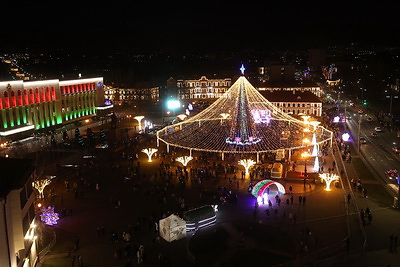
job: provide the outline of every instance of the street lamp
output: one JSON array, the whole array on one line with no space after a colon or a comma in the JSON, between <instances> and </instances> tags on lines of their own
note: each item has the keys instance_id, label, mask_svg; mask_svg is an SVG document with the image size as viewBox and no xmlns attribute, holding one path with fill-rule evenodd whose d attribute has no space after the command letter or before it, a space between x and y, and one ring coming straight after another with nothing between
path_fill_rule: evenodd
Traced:
<instances>
[{"instance_id":1,"label":"street lamp","mask_svg":"<svg viewBox=\"0 0 400 267\"><path fill-rule=\"evenodd\" d=\"M138 126L139 129L139 133L142 129L141 126L141 122L144 117L145 116L135 116L134 119L136 119L138 122L139 128Z\"/></svg>"},{"instance_id":2,"label":"street lamp","mask_svg":"<svg viewBox=\"0 0 400 267\"><path fill-rule=\"evenodd\" d=\"M304 160L304 176L307 176L307 158L311 155L306 151L301 154L301 155Z\"/></svg>"}]
</instances>

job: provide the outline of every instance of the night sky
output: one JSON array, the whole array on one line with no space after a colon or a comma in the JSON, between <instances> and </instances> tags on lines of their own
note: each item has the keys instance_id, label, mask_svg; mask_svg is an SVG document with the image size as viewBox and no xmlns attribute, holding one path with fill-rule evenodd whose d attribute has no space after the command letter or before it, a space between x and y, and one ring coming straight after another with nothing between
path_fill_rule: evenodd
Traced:
<instances>
[{"instance_id":1,"label":"night sky","mask_svg":"<svg viewBox=\"0 0 400 267\"><path fill-rule=\"evenodd\" d=\"M158 49L193 51L217 51L233 49L272 49L313 48L324 47L330 44L340 44L352 42L370 44L399 45L400 24L398 17L400 4L377 4L369 5L366 1L363 5L349 4L340 4L330 1L315 3L314 5L281 3L272 4L268 1L250 3L246 1L238 2L218 1L186 1L186 5L179 5L171 1L158 2L152 1L130 1L124 4L107 1L107 5L91 5L71 2L58 2L54 8L44 4L29 3L21 5L7 3L1 14L2 39L0 43L0 48L19 49L25 47L45 50L58 48L93 51L116 51L122 49L137 51L146 51Z\"/></svg>"}]
</instances>

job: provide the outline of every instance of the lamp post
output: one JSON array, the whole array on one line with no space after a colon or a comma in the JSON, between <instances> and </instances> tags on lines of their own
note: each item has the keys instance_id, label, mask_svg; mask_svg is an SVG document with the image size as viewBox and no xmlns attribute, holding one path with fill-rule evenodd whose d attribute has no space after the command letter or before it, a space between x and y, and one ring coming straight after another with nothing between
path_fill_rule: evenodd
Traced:
<instances>
[{"instance_id":1,"label":"lamp post","mask_svg":"<svg viewBox=\"0 0 400 267\"><path fill-rule=\"evenodd\" d=\"M304 160L304 176L307 176L307 158L311 155L306 151L302 153L302 157Z\"/></svg>"}]
</instances>

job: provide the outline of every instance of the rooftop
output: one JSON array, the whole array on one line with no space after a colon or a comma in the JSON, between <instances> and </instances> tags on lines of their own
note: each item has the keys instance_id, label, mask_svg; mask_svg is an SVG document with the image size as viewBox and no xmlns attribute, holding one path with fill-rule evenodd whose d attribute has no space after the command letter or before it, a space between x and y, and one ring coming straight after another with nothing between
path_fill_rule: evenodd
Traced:
<instances>
[{"instance_id":1,"label":"rooftop","mask_svg":"<svg viewBox=\"0 0 400 267\"><path fill-rule=\"evenodd\" d=\"M3 198L7 196L11 190L22 188L31 174L33 172L34 168L32 160L28 159L21 159L0 157L0 170L1 168L0 177L0 198Z\"/></svg>"},{"instance_id":2,"label":"rooftop","mask_svg":"<svg viewBox=\"0 0 400 267\"><path fill-rule=\"evenodd\" d=\"M308 102L321 103L322 101L313 93L309 91L291 90L292 91L282 90L276 90L270 91L266 90L268 91L259 91L268 101L273 102Z\"/></svg>"}]
</instances>

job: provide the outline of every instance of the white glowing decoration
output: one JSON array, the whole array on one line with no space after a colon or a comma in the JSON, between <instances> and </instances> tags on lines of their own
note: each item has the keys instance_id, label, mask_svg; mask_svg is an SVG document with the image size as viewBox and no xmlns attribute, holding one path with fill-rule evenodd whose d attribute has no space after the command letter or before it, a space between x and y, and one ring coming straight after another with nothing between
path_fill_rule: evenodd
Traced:
<instances>
[{"instance_id":1,"label":"white glowing decoration","mask_svg":"<svg viewBox=\"0 0 400 267\"><path fill-rule=\"evenodd\" d=\"M342 139L345 143L346 142L350 139L350 134L348 133L343 133L342 135Z\"/></svg>"},{"instance_id":2,"label":"white glowing decoration","mask_svg":"<svg viewBox=\"0 0 400 267\"><path fill-rule=\"evenodd\" d=\"M140 151L146 154L147 154L148 158L148 162L152 162L152 157L154 153L158 151L158 149L154 148L145 148L147 149L142 149L144 150Z\"/></svg>"},{"instance_id":3,"label":"white glowing decoration","mask_svg":"<svg viewBox=\"0 0 400 267\"><path fill-rule=\"evenodd\" d=\"M51 183L51 180L56 176L49 176L44 179L38 180L36 180L32 182L32 186L39 192L39 197L43 199L44 198L44 194L43 194L45 187Z\"/></svg>"},{"instance_id":4,"label":"white glowing decoration","mask_svg":"<svg viewBox=\"0 0 400 267\"><path fill-rule=\"evenodd\" d=\"M316 139L316 135L314 131L311 143L312 145L316 145L317 143Z\"/></svg>"},{"instance_id":5,"label":"white glowing decoration","mask_svg":"<svg viewBox=\"0 0 400 267\"><path fill-rule=\"evenodd\" d=\"M244 166L246 174L249 174L249 171L250 167L256 164L256 162L251 159L243 159L238 161L239 165L240 165Z\"/></svg>"},{"instance_id":6,"label":"white glowing decoration","mask_svg":"<svg viewBox=\"0 0 400 267\"><path fill-rule=\"evenodd\" d=\"M335 116L333 120L334 123L338 123L340 121L340 117L339 116Z\"/></svg>"},{"instance_id":7,"label":"white glowing decoration","mask_svg":"<svg viewBox=\"0 0 400 267\"><path fill-rule=\"evenodd\" d=\"M315 172L319 172L319 158L317 157L315 157L315 163L314 161L313 171Z\"/></svg>"},{"instance_id":8,"label":"white glowing decoration","mask_svg":"<svg viewBox=\"0 0 400 267\"><path fill-rule=\"evenodd\" d=\"M325 181L326 186L325 190L328 191L332 190L330 188L330 186L332 181L339 180L339 176L335 174L331 173L323 173L318 176Z\"/></svg>"},{"instance_id":9,"label":"white glowing decoration","mask_svg":"<svg viewBox=\"0 0 400 267\"><path fill-rule=\"evenodd\" d=\"M187 164L194 158L191 156L182 156L184 157L179 157L175 159L177 161L181 163L182 163L183 166L187 166Z\"/></svg>"},{"instance_id":10,"label":"white glowing decoration","mask_svg":"<svg viewBox=\"0 0 400 267\"><path fill-rule=\"evenodd\" d=\"M313 128L314 133L316 131L318 126L321 122L317 121L310 121L309 124L310 124L314 127Z\"/></svg>"},{"instance_id":11,"label":"white glowing decoration","mask_svg":"<svg viewBox=\"0 0 400 267\"><path fill-rule=\"evenodd\" d=\"M303 119L303 123L305 124L309 124L309 120L311 117L312 116L305 115L300 117Z\"/></svg>"},{"instance_id":12,"label":"white glowing decoration","mask_svg":"<svg viewBox=\"0 0 400 267\"><path fill-rule=\"evenodd\" d=\"M318 155L318 149L317 144L314 144L312 154L313 157L317 157Z\"/></svg>"},{"instance_id":13,"label":"white glowing decoration","mask_svg":"<svg viewBox=\"0 0 400 267\"><path fill-rule=\"evenodd\" d=\"M145 116L135 116L134 119L136 119L138 122L139 128L138 126L140 132L142 130L141 123L141 122L144 117Z\"/></svg>"}]
</instances>

